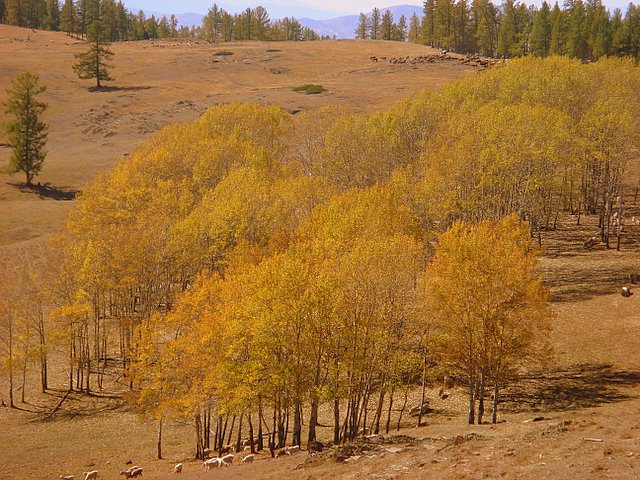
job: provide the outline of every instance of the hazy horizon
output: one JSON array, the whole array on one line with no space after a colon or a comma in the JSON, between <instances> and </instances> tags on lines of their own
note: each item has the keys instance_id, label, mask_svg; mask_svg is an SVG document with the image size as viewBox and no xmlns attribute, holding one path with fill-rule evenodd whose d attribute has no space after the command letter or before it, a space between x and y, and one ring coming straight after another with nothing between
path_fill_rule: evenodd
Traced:
<instances>
[{"instance_id":1,"label":"hazy horizon","mask_svg":"<svg viewBox=\"0 0 640 480\"><path fill-rule=\"evenodd\" d=\"M422 5L423 2L391 1L386 3L373 0L358 0L346 2L338 0L270 0L266 1L248 0L225 0L218 2L206 0L182 0L178 2L170 0L125 0L126 7L135 12L140 9L145 10L179 14L191 12L201 14L206 14L207 10L215 3L226 10L233 12L262 5L266 7L272 18L280 18L286 16L293 16L297 18L306 17L320 20L347 15L356 15L362 12L369 12L376 7L381 9L399 5ZM624 14L630 2L623 0L609 0L603 2L612 13L615 8L620 8ZM541 4L540 0L525 1L526 5L535 4ZM556 2L548 2L552 5Z\"/></svg>"}]
</instances>

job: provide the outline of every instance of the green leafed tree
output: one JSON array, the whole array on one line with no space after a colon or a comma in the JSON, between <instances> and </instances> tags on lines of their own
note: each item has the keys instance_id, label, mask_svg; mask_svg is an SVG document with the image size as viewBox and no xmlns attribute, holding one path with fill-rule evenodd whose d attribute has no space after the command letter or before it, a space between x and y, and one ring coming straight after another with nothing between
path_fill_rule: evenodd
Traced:
<instances>
[{"instance_id":1,"label":"green leafed tree","mask_svg":"<svg viewBox=\"0 0 640 480\"><path fill-rule=\"evenodd\" d=\"M44 147L46 143L48 126L40 119L41 115L46 108L46 104L37 100L36 96L46 90L45 85L39 85L39 78L36 74L25 72L15 77L7 91L7 100L5 104L5 112L10 119L6 124L7 132L10 146L13 148L8 169L10 173L24 172L26 176L26 184L31 185L33 179L41 170L46 154Z\"/></svg>"},{"instance_id":2,"label":"green leafed tree","mask_svg":"<svg viewBox=\"0 0 640 480\"><path fill-rule=\"evenodd\" d=\"M548 55L550 46L552 25L551 26L550 17L551 14L549 4L545 1L538 11L533 23L530 41L530 54L539 57L544 57Z\"/></svg>"},{"instance_id":3,"label":"green leafed tree","mask_svg":"<svg viewBox=\"0 0 640 480\"><path fill-rule=\"evenodd\" d=\"M109 49L107 25L104 20L103 0L90 0L87 4L87 38L90 45L89 50L83 53L75 55L78 61L73 67L80 79L96 79L96 88L102 88L101 81L108 81L113 80L110 75L109 69L112 67L106 63L113 57L113 52Z\"/></svg>"},{"instance_id":4,"label":"green leafed tree","mask_svg":"<svg viewBox=\"0 0 640 480\"><path fill-rule=\"evenodd\" d=\"M366 14L360 12L359 18L359 22L357 27L354 33L355 33L356 38L361 39L368 39L369 24L369 20Z\"/></svg>"}]
</instances>

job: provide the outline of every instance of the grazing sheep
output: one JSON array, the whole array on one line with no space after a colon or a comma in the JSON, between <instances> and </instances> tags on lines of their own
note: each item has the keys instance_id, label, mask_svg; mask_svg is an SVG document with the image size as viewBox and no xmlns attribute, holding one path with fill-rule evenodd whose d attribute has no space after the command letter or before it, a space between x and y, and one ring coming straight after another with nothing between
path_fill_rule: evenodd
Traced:
<instances>
[{"instance_id":1,"label":"grazing sheep","mask_svg":"<svg viewBox=\"0 0 640 480\"><path fill-rule=\"evenodd\" d=\"M181 474L182 472L183 465L180 463L178 463L178 464L174 466L174 473L177 474Z\"/></svg>"},{"instance_id":2,"label":"grazing sheep","mask_svg":"<svg viewBox=\"0 0 640 480\"><path fill-rule=\"evenodd\" d=\"M133 466L131 467L125 471L121 471L119 474L119 475L123 475L126 479L128 479L132 477L132 472L141 468L138 466Z\"/></svg>"},{"instance_id":3,"label":"grazing sheep","mask_svg":"<svg viewBox=\"0 0 640 480\"><path fill-rule=\"evenodd\" d=\"M205 461L203 464L203 468L206 470L210 470L210 469L215 467L216 465L219 469L222 464L222 462L221 458L216 457Z\"/></svg>"},{"instance_id":4,"label":"grazing sheep","mask_svg":"<svg viewBox=\"0 0 640 480\"><path fill-rule=\"evenodd\" d=\"M597 241L596 237L591 237L590 239L586 240L583 244L583 248L587 250L589 250L594 247L597 243Z\"/></svg>"},{"instance_id":5,"label":"grazing sheep","mask_svg":"<svg viewBox=\"0 0 640 480\"><path fill-rule=\"evenodd\" d=\"M629 297L633 294L632 293L629 288L630 287L624 286L622 288L621 295L624 297Z\"/></svg>"},{"instance_id":6,"label":"grazing sheep","mask_svg":"<svg viewBox=\"0 0 640 480\"><path fill-rule=\"evenodd\" d=\"M272 456L276 456L274 457L277 458L278 458L287 454L286 448L281 448L277 450L275 450L275 455L274 455L272 451Z\"/></svg>"},{"instance_id":7,"label":"grazing sheep","mask_svg":"<svg viewBox=\"0 0 640 480\"><path fill-rule=\"evenodd\" d=\"M223 465L230 466L232 463L234 459L234 455L233 454L229 454L227 455L226 455L220 459Z\"/></svg>"},{"instance_id":8,"label":"grazing sheep","mask_svg":"<svg viewBox=\"0 0 640 480\"><path fill-rule=\"evenodd\" d=\"M253 454L248 454L250 455L246 455L242 460L241 463L252 463L255 457L255 455Z\"/></svg>"},{"instance_id":9,"label":"grazing sheep","mask_svg":"<svg viewBox=\"0 0 640 480\"><path fill-rule=\"evenodd\" d=\"M291 455L300 451L300 445L294 445L296 446L285 447L286 454Z\"/></svg>"},{"instance_id":10,"label":"grazing sheep","mask_svg":"<svg viewBox=\"0 0 640 480\"><path fill-rule=\"evenodd\" d=\"M134 470L132 470L131 474L131 478L137 478L142 476L142 470L141 468L137 468Z\"/></svg>"},{"instance_id":11,"label":"grazing sheep","mask_svg":"<svg viewBox=\"0 0 640 480\"><path fill-rule=\"evenodd\" d=\"M143 475L143 469L141 468L137 468L132 471L130 475L132 479L133 478L142 477Z\"/></svg>"},{"instance_id":12,"label":"grazing sheep","mask_svg":"<svg viewBox=\"0 0 640 480\"><path fill-rule=\"evenodd\" d=\"M96 480L97 478L98 472L97 470L93 470L88 472L83 472L84 478L84 480Z\"/></svg>"}]
</instances>

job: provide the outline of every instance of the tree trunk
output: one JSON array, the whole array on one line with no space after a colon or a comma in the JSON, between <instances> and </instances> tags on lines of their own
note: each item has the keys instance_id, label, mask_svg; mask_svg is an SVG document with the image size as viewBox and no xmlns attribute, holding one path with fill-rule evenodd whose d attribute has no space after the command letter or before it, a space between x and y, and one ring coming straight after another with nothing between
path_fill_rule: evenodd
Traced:
<instances>
[{"instance_id":1,"label":"tree trunk","mask_svg":"<svg viewBox=\"0 0 640 480\"><path fill-rule=\"evenodd\" d=\"M204 451L202 431L202 419L199 413L194 416L195 422L196 444L196 458L204 461Z\"/></svg>"},{"instance_id":2,"label":"tree trunk","mask_svg":"<svg viewBox=\"0 0 640 480\"><path fill-rule=\"evenodd\" d=\"M334 406L333 410L334 416L334 445L338 445L340 442L340 404L339 400L336 396L334 399Z\"/></svg>"},{"instance_id":3,"label":"tree trunk","mask_svg":"<svg viewBox=\"0 0 640 480\"><path fill-rule=\"evenodd\" d=\"M385 428L385 433L388 434L390 429L391 416L393 403L394 401L394 395L395 387L392 386L389 397L389 403L387 413L387 418Z\"/></svg>"},{"instance_id":4,"label":"tree trunk","mask_svg":"<svg viewBox=\"0 0 640 480\"><path fill-rule=\"evenodd\" d=\"M157 448L157 459L160 460L162 459L162 434L163 422L163 418L160 418L159 423L158 431Z\"/></svg>"},{"instance_id":5,"label":"tree trunk","mask_svg":"<svg viewBox=\"0 0 640 480\"><path fill-rule=\"evenodd\" d=\"M492 423L495 424L497 423L497 415L499 399L499 386L497 380L494 385L493 406L492 419Z\"/></svg>"},{"instance_id":6,"label":"tree trunk","mask_svg":"<svg viewBox=\"0 0 640 480\"><path fill-rule=\"evenodd\" d=\"M470 376L469 381L469 399L468 424L475 424L475 384L474 380Z\"/></svg>"},{"instance_id":7,"label":"tree trunk","mask_svg":"<svg viewBox=\"0 0 640 480\"><path fill-rule=\"evenodd\" d=\"M311 404L309 420L308 434L307 449L316 441L316 427L318 419L318 413L319 399L314 393L311 400Z\"/></svg>"},{"instance_id":8,"label":"tree trunk","mask_svg":"<svg viewBox=\"0 0 640 480\"><path fill-rule=\"evenodd\" d=\"M254 431L252 421L251 413L249 413L248 416L249 436L249 440L250 450L252 454L256 453L255 447L254 436Z\"/></svg>"},{"instance_id":9,"label":"tree trunk","mask_svg":"<svg viewBox=\"0 0 640 480\"><path fill-rule=\"evenodd\" d=\"M9 314L8 323L8 349L9 359L8 363L9 377L9 404L11 408L15 408L13 393L13 320Z\"/></svg>"},{"instance_id":10,"label":"tree trunk","mask_svg":"<svg viewBox=\"0 0 640 480\"><path fill-rule=\"evenodd\" d=\"M243 411L240 415L239 420L237 438L236 443L236 447L235 451L238 452L242 451L242 434L243 414L244 416Z\"/></svg>"},{"instance_id":11,"label":"tree trunk","mask_svg":"<svg viewBox=\"0 0 640 480\"><path fill-rule=\"evenodd\" d=\"M301 421L301 408L300 401L297 399L294 406L294 423L292 435L292 445L301 445L301 428L302 430Z\"/></svg>"},{"instance_id":12,"label":"tree trunk","mask_svg":"<svg viewBox=\"0 0 640 480\"><path fill-rule=\"evenodd\" d=\"M406 387L403 402L403 404L400 410L399 416L397 424L397 431L401 430L400 429L402 417L407 404L408 398L408 387Z\"/></svg>"},{"instance_id":13,"label":"tree trunk","mask_svg":"<svg viewBox=\"0 0 640 480\"><path fill-rule=\"evenodd\" d=\"M385 376L383 375L380 387L380 392L375 414L371 429L372 433L379 434L381 417L382 413L385 394Z\"/></svg>"},{"instance_id":14,"label":"tree trunk","mask_svg":"<svg viewBox=\"0 0 640 480\"><path fill-rule=\"evenodd\" d=\"M260 396L258 399L258 443L257 447L258 451L262 451L264 448L263 438L262 421L262 415L263 417L262 408L262 404Z\"/></svg>"},{"instance_id":15,"label":"tree trunk","mask_svg":"<svg viewBox=\"0 0 640 480\"><path fill-rule=\"evenodd\" d=\"M417 423L416 427L420 427L422 423L423 407L425 401L426 393L426 363L427 362L423 361L422 383L421 386L421 398L418 415Z\"/></svg>"},{"instance_id":16,"label":"tree trunk","mask_svg":"<svg viewBox=\"0 0 640 480\"><path fill-rule=\"evenodd\" d=\"M482 367L480 377L480 381L478 385L477 393L478 403L478 409L477 422L479 425L482 424L485 407L484 409L484 400L485 378L485 371Z\"/></svg>"}]
</instances>

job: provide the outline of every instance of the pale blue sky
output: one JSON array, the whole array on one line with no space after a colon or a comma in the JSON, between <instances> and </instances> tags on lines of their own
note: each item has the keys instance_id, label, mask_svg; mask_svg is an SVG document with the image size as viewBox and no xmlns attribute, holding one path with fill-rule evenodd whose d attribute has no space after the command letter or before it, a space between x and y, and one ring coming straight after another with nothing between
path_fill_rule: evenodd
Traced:
<instances>
[{"instance_id":1,"label":"pale blue sky","mask_svg":"<svg viewBox=\"0 0 640 480\"><path fill-rule=\"evenodd\" d=\"M381 8L403 4L421 5L423 1L394 1L382 2L374 0L268 0L261 1L256 0L215 0L218 5L231 12L259 5L265 6L270 13L272 18L279 18L283 16L308 17L319 19L370 11L375 7ZM129 9L135 10L139 9L169 13L183 13L187 12L206 13L207 9L213 5L213 0L182 0L178 1L166 0L124 0ZM611 11L617 7L625 12L629 2L625 0L606 0L604 2ZM540 4L542 0L524 0L528 4L533 3Z\"/></svg>"}]
</instances>

